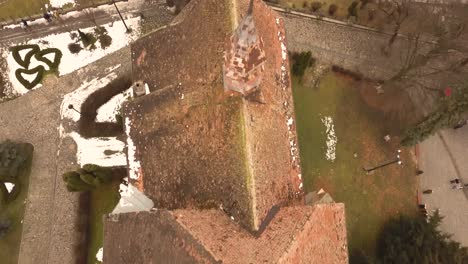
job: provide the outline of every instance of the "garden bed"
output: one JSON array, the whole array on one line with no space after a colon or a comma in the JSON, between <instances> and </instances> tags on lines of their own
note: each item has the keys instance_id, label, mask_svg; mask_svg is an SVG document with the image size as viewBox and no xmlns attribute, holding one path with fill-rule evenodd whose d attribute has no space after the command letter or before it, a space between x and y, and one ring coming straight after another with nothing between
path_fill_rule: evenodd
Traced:
<instances>
[{"instance_id":1,"label":"garden bed","mask_svg":"<svg viewBox=\"0 0 468 264\"><path fill-rule=\"evenodd\" d=\"M376 171L371 175L367 175L363 169L378 165L396 158L396 152L399 147L398 135L391 134L392 138L390 142L385 142L383 138L394 124L386 120L385 116L377 110L367 106L359 91L362 82L338 73L330 72L321 78L317 88L305 87L297 78L293 78L293 87L304 183L305 191L317 191L322 188L338 202L344 202L346 209L349 248L351 263L357 252L373 257L378 233L383 224L390 218L399 214L412 214L416 212L416 187L415 166L409 149L403 149L401 154L402 166L394 164ZM336 139L330 136L331 121ZM328 158L331 151L335 155L333 159ZM329 128L327 132L325 124Z\"/></svg>"},{"instance_id":2,"label":"garden bed","mask_svg":"<svg viewBox=\"0 0 468 264\"><path fill-rule=\"evenodd\" d=\"M20 190L18 194L14 200L7 203L3 203L0 200L0 218L8 218L11 222L11 228L4 238L0 238L0 258L2 263L17 263L20 247L22 235L22 224L28 190L29 184L29 178L31 171L31 167L33 155L33 146L29 144L19 144L19 150L25 154L26 160L20 168L17 177Z\"/></svg>"}]
</instances>

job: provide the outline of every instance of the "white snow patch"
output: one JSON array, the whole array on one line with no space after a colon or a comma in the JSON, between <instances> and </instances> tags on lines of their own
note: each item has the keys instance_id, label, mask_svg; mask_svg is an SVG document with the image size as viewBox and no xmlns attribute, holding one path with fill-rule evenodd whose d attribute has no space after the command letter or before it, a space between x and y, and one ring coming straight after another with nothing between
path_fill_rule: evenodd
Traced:
<instances>
[{"instance_id":1,"label":"white snow patch","mask_svg":"<svg viewBox=\"0 0 468 264\"><path fill-rule=\"evenodd\" d=\"M59 8L64 6L65 5L71 3L74 7L75 5L75 1L73 0L50 0L50 4L52 7L56 7Z\"/></svg>"},{"instance_id":2,"label":"white snow patch","mask_svg":"<svg viewBox=\"0 0 468 264\"><path fill-rule=\"evenodd\" d=\"M337 138L335 134L334 127L333 119L329 116L325 116L325 117L321 119L322 123L325 125L326 129L327 140L326 141L327 148L326 155L326 159L331 161L333 162L336 158L336 150Z\"/></svg>"},{"instance_id":3,"label":"white snow patch","mask_svg":"<svg viewBox=\"0 0 468 264\"><path fill-rule=\"evenodd\" d=\"M123 102L127 100L128 98L132 97L132 88L130 88L125 91L113 97L106 103L99 108L97 112L96 121L99 122L117 122L116 115L120 110Z\"/></svg>"},{"instance_id":4,"label":"white snow patch","mask_svg":"<svg viewBox=\"0 0 468 264\"><path fill-rule=\"evenodd\" d=\"M30 74L24 73L22 73L21 76L26 80L30 82L33 82L37 77L39 73L37 72L35 73Z\"/></svg>"},{"instance_id":5,"label":"white snow patch","mask_svg":"<svg viewBox=\"0 0 468 264\"><path fill-rule=\"evenodd\" d=\"M147 83L145 83L145 95L146 95L150 93L150 91L149 87Z\"/></svg>"},{"instance_id":6,"label":"white snow patch","mask_svg":"<svg viewBox=\"0 0 468 264\"><path fill-rule=\"evenodd\" d=\"M85 81L79 88L72 92L65 95L61 105L61 115L62 119L68 119L77 122L80 118L80 114L74 110L67 107L72 104L75 110L81 111L81 106L84 102L92 93L108 84L118 76L113 72L112 72L103 78L98 79L98 78L93 79L90 81ZM113 71L114 69L110 69Z\"/></svg>"},{"instance_id":7,"label":"white snow patch","mask_svg":"<svg viewBox=\"0 0 468 264\"><path fill-rule=\"evenodd\" d=\"M151 210L154 206L153 201L147 197L135 187L128 183L128 177L124 178L124 183L120 184L119 188L120 198L119 202L115 208L113 209L112 214L117 214L122 213L143 211L147 211Z\"/></svg>"},{"instance_id":8,"label":"white snow patch","mask_svg":"<svg viewBox=\"0 0 468 264\"><path fill-rule=\"evenodd\" d=\"M6 190L7 188L8 193L12 193L11 192L13 189L15 185L15 184L7 182L5 182Z\"/></svg>"},{"instance_id":9,"label":"white snow patch","mask_svg":"<svg viewBox=\"0 0 468 264\"><path fill-rule=\"evenodd\" d=\"M103 248L101 247L98 251L96 255L96 260L100 262L104 261L103 260Z\"/></svg>"},{"instance_id":10,"label":"white snow patch","mask_svg":"<svg viewBox=\"0 0 468 264\"><path fill-rule=\"evenodd\" d=\"M136 180L140 177L141 171L141 164L139 160L137 160L136 155L136 147L130 135L131 127L131 122L130 120L127 116L125 119L125 131L127 136L128 158L129 170L129 174L130 178Z\"/></svg>"},{"instance_id":11,"label":"white snow patch","mask_svg":"<svg viewBox=\"0 0 468 264\"><path fill-rule=\"evenodd\" d=\"M57 34L48 35L44 37L30 40L22 44L38 44L41 49L50 48L57 48L63 53L59 69L59 75L61 76L72 72L94 62L99 59L124 47L137 38L139 34L139 27L140 17L134 17L126 19L127 25L132 28L132 32L128 34L123 24L117 22L101 25L106 28L108 35L112 37L112 44L105 49L101 49L99 42L96 43L97 48L93 50L82 49L78 54L72 54L68 49L68 44L73 43L68 32ZM8 78L11 83L11 87L7 87L6 91L7 95L22 95L29 92L23 85L16 80L15 71L21 67L13 58L11 52L7 49L3 49L3 57L7 58L8 70ZM29 67L30 69L38 65L44 65L48 71L46 63L38 62L33 58ZM93 32L94 27L91 27L80 30L86 33ZM54 54L46 55L47 59ZM20 52L22 53L27 52L28 50ZM52 56L51 61L54 61Z\"/></svg>"},{"instance_id":12,"label":"white snow patch","mask_svg":"<svg viewBox=\"0 0 468 264\"><path fill-rule=\"evenodd\" d=\"M77 162L80 166L87 164L95 164L101 166L109 167L114 166L126 166L126 157L124 152L125 144L124 142L120 141L115 137L108 137L90 138L86 139L82 137L76 132L73 132L68 134L76 143L78 147L77 154ZM114 153L109 155L105 153L107 151L111 151Z\"/></svg>"},{"instance_id":13,"label":"white snow patch","mask_svg":"<svg viewBox=\"0 0 468 264\"><path fill-rule=\"evenodd\" d=\"M46 58L50 61L53 62L54 62L55 58L55 53L48 53L44 55L42 56Z\"/></svg>"},{"instance_id":14,"label":"white snow patch","mask_svg":"<svg viewBox=\"0 0 468 264\"><path fill-rule=\"evenodd\" d=\"M125 143L120 141L115 137L108 137L90 138L86 139L82 137L75 131L65 131L65 130L62 124L59 128L59 133L62 138L70 136L75 141L78 147L77 152L77 163L81 165L89 163L96 164L102 166L127 166L126 154L124 153ZM83 103L90 94L106 85L118 76L113 72L112 72L102 78L84 82L78 89L64 96L61 106L61 112L62 123L66 120L77 122L80 118L80 114L72 109L69 109L69 105L73 105L73 107L79 111ZM115 67L111 70L114 70L119 67ZM109 152L113 153L105 153Z\"/></svg>"}]
</instances>

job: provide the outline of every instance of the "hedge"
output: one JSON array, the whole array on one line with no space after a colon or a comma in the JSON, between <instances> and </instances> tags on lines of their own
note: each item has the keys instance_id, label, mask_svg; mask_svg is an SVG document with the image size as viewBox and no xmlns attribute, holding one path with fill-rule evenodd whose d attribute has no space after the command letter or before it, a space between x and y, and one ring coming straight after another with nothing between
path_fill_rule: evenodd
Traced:
<instances>
[{"instance_id":1,"label":"hedge","mask_svg":"<svg viewBox=\"0 0 468 264\"><path fill-rule=\"evenodd\" d=\"M35 44L33 45L20 45L12 47L10 47L10 51L12 52L12 55L16 62L21 66L25 68L29 68L30 61L33 55L40 51L39 45ZM25 55L25 59L21 58L19 51L23 50L26 49L32 49Z\"/></svg>"},{"instance_id":2,"label":"hedge","mask_svg":"<svg viewBox=\"0 0 468 264\"><path fill-rule=\"evenodd\" d=\"M56 48L46 48L46 49L39 51L35 54L35 58L38 60L43 62L48 65L49 69L47 72L57 72L59 64L60 64L63 53L58 49ZM55 58L53 62L48 59L45 55L50 53L55 53Z\"/></svg>"},{"instance_id":3,"label":"hedge","mask_svg":"<svg viewBox=\"0 0 468 264\"><path fill-rule=\"evenodd\" d=\"M43 66L38 66L32 69L18 69L15 71L15 75L17 79L26 89L30 90L33 88L42 81L44 76L45 70ZM38 72L38 73L35 79L31 82L30 82L23 78L22 73L31 74L36 73L34 72Z\"/></svg>"}]
</instances>

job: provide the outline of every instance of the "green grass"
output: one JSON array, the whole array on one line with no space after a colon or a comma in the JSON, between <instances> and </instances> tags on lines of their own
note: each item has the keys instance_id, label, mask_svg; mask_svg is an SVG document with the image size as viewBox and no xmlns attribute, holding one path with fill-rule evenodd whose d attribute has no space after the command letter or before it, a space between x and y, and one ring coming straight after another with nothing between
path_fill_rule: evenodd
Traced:
<instances>
[{"instance_id":1,"label":"green grass","mask_svg":"<svg viewBox=\"0 0 468 264\"><path fill-rule=\"evenodd\" d=\"M403 166L394 165L378 170L372 175L366 175L362 168L377 165L395 158L397 145L384 142L383 138L386 130L385 123L379 113L368 108L362 100L356 82L335 73L328 73L321 81L319 88L304 87L297 79L293 79L293 88L302 167L304 178L304 184L306 191L317 191L321 188L330 193L335 201L345 203L349 246L350 254L360 251L369 256L373 256L378 232L387 219L400 213L413 214L416 210L416 180L409 150L404 150L402 154ZM326 143L325 127L320 119L325 116L333 117L335 131L338 141L336 148L336 160L332 162L325 159ZM355 152L359 157L354 157ZM399 141L395 138L393 142Z\"/></svg>"},{"instance_id":2,"label":"green grass","mask_svg":"<svg viewBox=\"0 0 468 264\"><path fill-rule=\"evenodd\" d=\"M47 0L4 0L0 5L0 19L10 20L12 18L18 19L19 18L27 18L28 16L32 16L38 14L42 14L41 8L44 8L45 4L50 2Z\"/></svg>"},{"instance_id":3,"label":"green grass","mask_svg":"<svg viewBox=\"0 0 468 264\"><path fill-rule=\"evenodd\" d=\"M89 233L88 256L88 264L99 263L95 257L98 251L103 245L103 223L102 219L105 214L111 213L117 204L120 198L119 192L119 184L122 182L119 180L114 180L113 182L101 186L91 192L90 214L89 219Z\"/></svg>"},{"instance_id":4,"label":"green grass","mask_svg":"<svg viewBox=\"0 0 468 264\"><path fill-rule=\"evenodd\" d=\"M10 20L14 17L17 21L22 18L27 18L30 16L39 15L43 14L44 10L45 4L49 4L49 0L0 0L0 19L6 20ZM107 0L77 0L76 2L80 4L81 7L88 7L98 4L107 3L111 2ZM69 4L62 7L65 11L66 10L74 7Z\"/></svg>"},{"instance_id":5,"label":"green grass","mask_svg":"<svg viewBox=\"0 0 468 264\"><path fill-rule=\"evenodd\" d=\"M25 207L25 201L27 196L29 183L29 177L31 172L32 154L32 150L28 156L29 156L24 166L20 171L18 175L18 179L21 186L21 191L15 200L7 204L0 204L0 217L6 217L12 221L12 228L8 234L4 238L0 239L0 262L6 264L12 264L17 263L22 235L22 223Z\"/></svg>"}]
</instances>

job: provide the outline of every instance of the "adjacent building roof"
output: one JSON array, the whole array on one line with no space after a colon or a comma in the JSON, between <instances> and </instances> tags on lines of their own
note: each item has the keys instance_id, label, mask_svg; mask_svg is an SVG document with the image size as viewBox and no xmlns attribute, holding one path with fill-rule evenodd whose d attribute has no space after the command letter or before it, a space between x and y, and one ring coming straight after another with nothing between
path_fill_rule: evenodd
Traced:
<instances>
[{"instance_id":1,"label":"adjacent building roof","mask_svg":"<svg viewBox=\"0 0 468 264\"><path fill-rule=\"evenodd\" d=\"M256 237L239 226L220 210L184 210L147 212L126 214L120 215L116 218L107 218L105 226L104 257L104 263L127 263L123 260L132 260L132 263L158 263L164 260L174 263L243 263L280 263L291 264L295 263L322 264L348 263L347 253L345 217L343 204L324 204L322 205L281 208L275 217L261 235Z\"/></svg>"}]
</instances>

